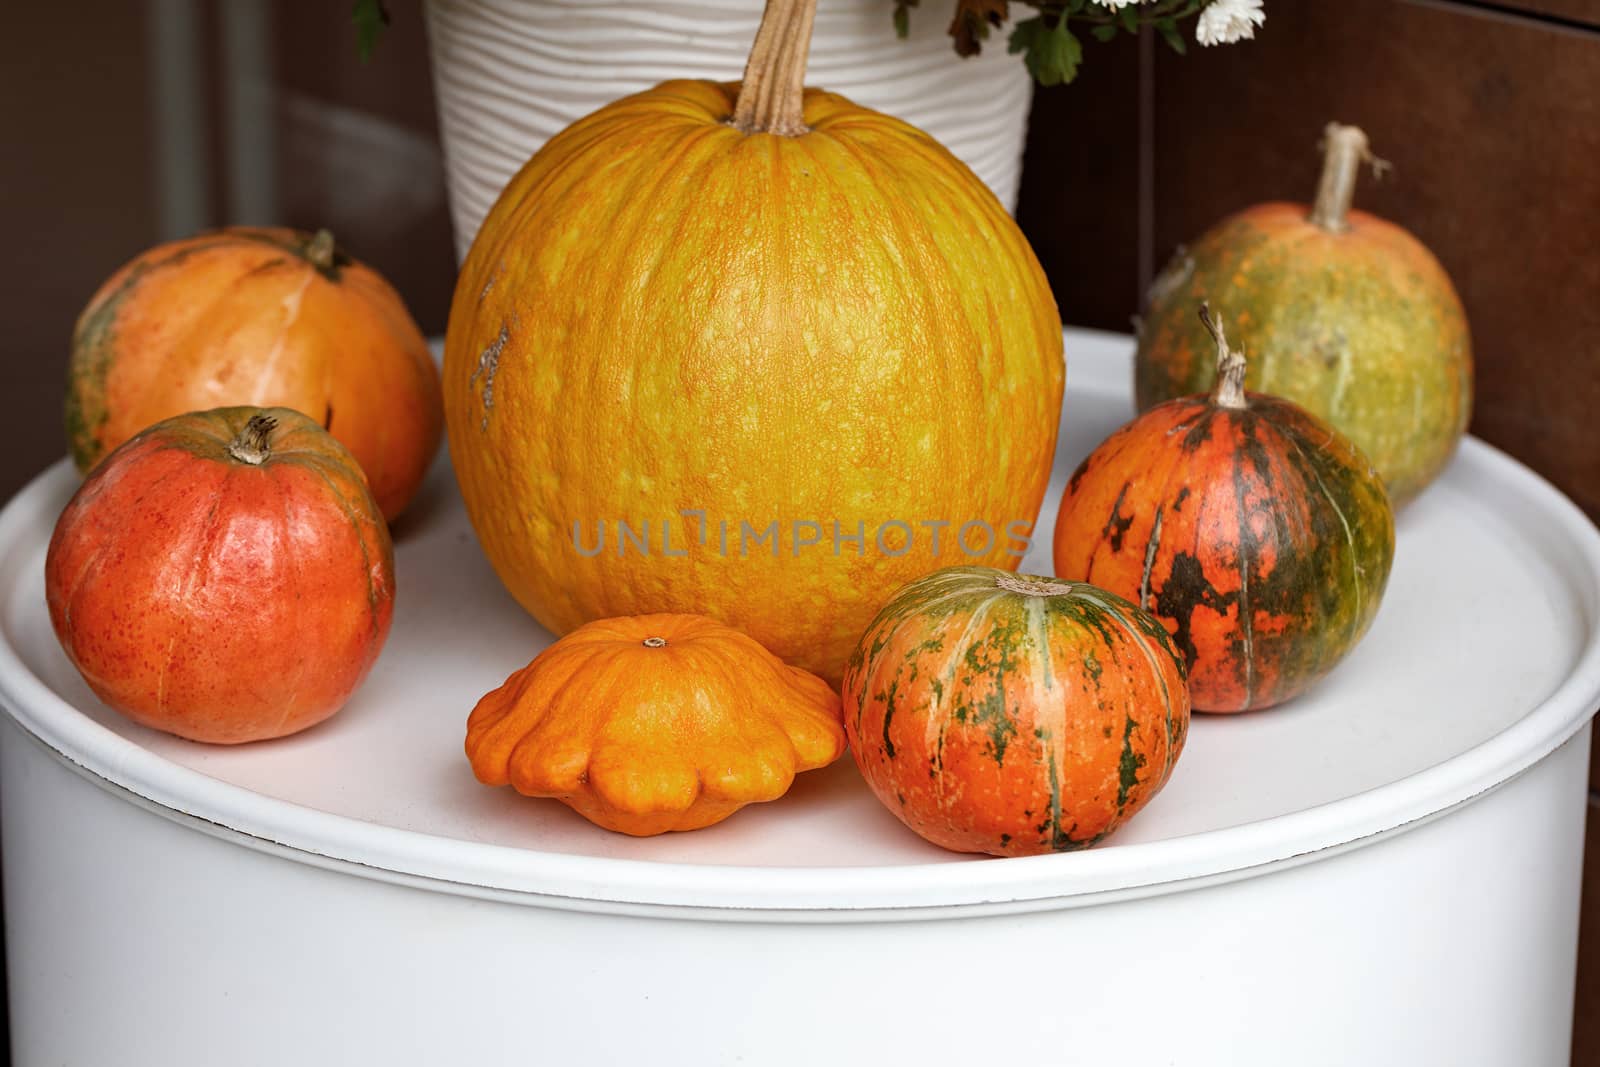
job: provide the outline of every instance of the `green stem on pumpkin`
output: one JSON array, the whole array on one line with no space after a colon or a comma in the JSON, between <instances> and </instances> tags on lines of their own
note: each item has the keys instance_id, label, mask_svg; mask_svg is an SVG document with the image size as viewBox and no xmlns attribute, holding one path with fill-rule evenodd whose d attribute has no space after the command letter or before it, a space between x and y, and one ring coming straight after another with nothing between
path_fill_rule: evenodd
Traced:
<instances>
[{"instance_id":1,"label":"green stem on pumpkin","mask_svg":"<svg viewBox=\"0 0 1600 1067\"><path fill-rule=\"evenodd\" d=\"M1322 146L1325 158L1316 197L1308 220L1334 233L1342 233L1349 229L1348 218L1361 165L1370 163L1376 179L1390 168L1390 164L1372 154L1366 133L1357 127L1330 121L1325 128Z\"/></svg>"},{"instance_id":2,"label":"green stem on pumpkin","mask_svg":"<svg viewBox=\"0 0 1600 1067\"><path fill-rule=\"evenodd\" d=\"M326 272L333 268L336 248L335 240L329 229L324 228L318 230L307 245L303 254L308 261L319 270Z\"/></svg>"},{"instance_id":3,"label":"green stem on pumpkin","mask_svg":"<svg viewBox=\"0 0 1600 1067\"><path fill-rule=\"evenodd\" d=\"M1217 378L1211 401L1216 406L1233 409L1241 409L1248 406L1244 385L1247 363L1243 353L1229 347L1222 325L1211 316L1208 304L1202 302L1199 312L1200 320L1217 345Z\"/></svg>"},{"instance_id":4,"label":"green stem on pumpkin","mask_svg":"<svg viewBox=\"0 0 1600 1067\"><path fill-rule=\"evenodd\" d=\"M803 90L817 0L768 0L751 50L735 105L732 125L746 134L765 132L788 137L798 136L808 131L803 120Z\"/></svg>"},{"instance_id":5,"label":"green stem on pumpkin","mask_svg":"<svg viewBox=\"0 0 1600 1067\"><path fill-rule=\"evenodd\" d=\"M278 424L276 419L270 416L259 414L252 416L225 448L232 458L250 465L259 465L271 455L270 438Z\"/></svg>"}]
</instances>

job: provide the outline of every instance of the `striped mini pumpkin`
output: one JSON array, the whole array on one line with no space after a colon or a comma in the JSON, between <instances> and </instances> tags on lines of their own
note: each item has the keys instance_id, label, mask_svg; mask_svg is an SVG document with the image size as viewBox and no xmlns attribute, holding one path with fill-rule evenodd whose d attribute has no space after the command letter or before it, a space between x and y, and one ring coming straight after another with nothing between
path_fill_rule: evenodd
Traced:
<instances>
[{"instance_id":1,"label":"striped mini pumpkin","mask_svg":"<svg viewBox=\"0 0 1600 1067\"><path fill-rule=\"evenodd\" d=\"M1292 698L1330 671L1364 636L1378 610L1393 560L1395 521L1381 477L1354 444L1325 422L1288 400L1243 391L1244 357L1229 349L1218 326L1213 333L1222 355L1216 391L1159 404L1112 435L1074 472L1061 503L1054 536L1054 569L1064 578L1093 582L1133 600L1162 619L1185 659L1195 710L1225 712L1264 708Z\"/></svg>"},{"instance_id":2,"label":"striped mini pumpkin","mask_svg":"<svg viewBox=\"0 0 1600 1067\"><path fill-rule=\"evenodd\" d=\"M1190 708L1181 660L1160 622L1123 599L1091 586L979 567L950 567L932 573L902 588L864 633L847 668L842 694L848 743L861 772L881 802L910 828L934 844L956 851L1024 855L1079 849L1099 842L1145 805L1168 780L1187 735Z\"/></svg>"}]
</instances>

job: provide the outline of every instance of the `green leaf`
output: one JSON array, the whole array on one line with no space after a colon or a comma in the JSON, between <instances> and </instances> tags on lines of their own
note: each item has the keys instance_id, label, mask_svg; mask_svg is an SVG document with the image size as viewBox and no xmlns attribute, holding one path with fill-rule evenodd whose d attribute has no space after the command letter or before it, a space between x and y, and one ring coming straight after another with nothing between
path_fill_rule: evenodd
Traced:
<instances>
[{"instance_id":1,"label":"green leaf","mask_svg":"<svg viewBox=\"0 0 1600 1067\"><path fill-rule=\"evenodd\" d=\"M897 37L904 39L909 36L909 4L902 0L897 3L893 15L893 23Z\"/></svg>"},{"instance_id":2,"label":"green leaf","mask_svg":"<svg viewBox=\"0 0 1600 1067\"><path fill-rule=\"evenodd\" d=\"M1008 54L1024 53L1030 49L1033 36L1042 28L1043 19L1036 16L1016 23L1008 39Z\"/></svg>"},{"instance_id":3,"label":"green leaf","mask_svg":"<svg viewBox=\"0 0 1600 1067\"><path fill-rule=\"evenodd\" d=\"M1136 33L1139 28L1139 19L1136 10L1136 5L1128 4L1117 10L1117 17L1123 29L1130 33Z\"/></svg>"},{"instance_id":4,"label":"green leaf","mask_svg":"<svg viewBox=\"0 0 1600 1067\"><path fill-rule=\"evenodd\" d=\"M381 0L355 0L352 13L352 21L356 27L358 53L363 63L369 61L377 41L390 23L390 17Z\"/></svg>"},{"instance_id":5,"label":"green leaf","mask_svg":"<svg viewBox=\"0 0 1600 1067\"><path fill-rule=\"evenodd\" d=\"M1118 26L1111 24L1104 24L1094 26L1091 31L1096 40L1103 42L1111 40L1120 32Z\"/></svg>"},{"instance_id":6,"label":"green leaf","mask_svg":"<svg viewBox=\"0 0 1600 1067\"><path fill-rule=\"evenodd\" d=\"M1082 45L1069 30L1065 19L1060 19L1054 27L1046 26L1042 16L1017 22L1009 41L1009 52L1023 52L1026 67L1041 86L1052 86L1071 82L1075 77L1082 59Z\"/></svg>"},{"instance_id":7,"label":"green leaf","mask_svg":"<svg viewBox=\"0 0 1600 1067\"><path fill-rule=\"evenodd\" d=\"M1156 20L1155 27L1169 46L1179 55L1186 55L1186 44L1173 19L1169 17Z\"/></svg>"}]
</instances>

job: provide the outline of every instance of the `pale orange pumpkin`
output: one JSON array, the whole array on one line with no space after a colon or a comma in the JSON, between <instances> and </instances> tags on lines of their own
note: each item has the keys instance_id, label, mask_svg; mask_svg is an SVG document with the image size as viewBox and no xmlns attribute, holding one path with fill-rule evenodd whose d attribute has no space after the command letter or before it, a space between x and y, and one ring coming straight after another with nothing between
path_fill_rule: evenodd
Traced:
<instances>
[{"instance_id":1,"label":"pale orange pumpkin","mask_svg":"<svg viewBox=\"0 0 1600 1067\"><path fill-rule=\"evenodd\" d=\"M443 380L451 453L470 517L498 575L526 609L557 634L599 617L662 611L700 611L742 629L783 658L837 681L857 636L896 587L946 562L1016 568L1039 507L1053 458L1064 371L1059 317L1044 275L1019 229L978 178L934 140L905 123L802 84L813 1L770 2L742 86L677 80L609 105L554 137L511 181L488 216L463 267L451 312Z\"/></svg>"},{"instance_id":2,"label":"pale orange pumpkin","mask_svg":"<svg viewBox=\"0 0 1600 1067\"><path fill-rule=\"evenodd\" d=\"M285 229L232 228L158 246L138 256L106 281L82 312L74 333L66 409L69 444L78 469L87 473L111 450L156 421L187 412L236 405L289 407L317 421L355 455L386 518L394 519L413 497L438 447L442 426L437 369L424 339L398 295L379 274L339 251L327 230L312 235Z\"/></svg>"},{"instance_id":3,"label":"pale orange pumpkin","mask_svg":"<svg viewBox=\"0 0 1600 1067\"><path fill-rule=\"evenodd\" d=\"M709 826L748 804L774 800L788 791L796 773L827 765L843 754L845 743L838 696L822 679L782 662L748 636L701 616L661 614L594 621L557 641L478 703L469 718L465 750L478 779L490 785L510 784L527 796L556 798L602 827L637 836Z\"/></svg>"}]
</instances>

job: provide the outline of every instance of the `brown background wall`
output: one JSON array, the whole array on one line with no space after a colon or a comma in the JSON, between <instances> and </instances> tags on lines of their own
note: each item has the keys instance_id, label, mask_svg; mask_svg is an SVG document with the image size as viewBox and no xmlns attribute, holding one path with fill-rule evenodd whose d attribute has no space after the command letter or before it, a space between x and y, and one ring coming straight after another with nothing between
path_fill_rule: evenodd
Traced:
<instances>
[{"instance_id":1,"label":"brown background wall","mask_svg":"<svg viewBox=\"0 0 1600 1067\"><path fill-rule=\"evenodd\" d=\"M1491 4L1394 0L1289 3L1267 2L1268 23L1254 44L1177 55L1128 42L1092 53L1077 84L1037 94L1018 216L1050 274L1068 321L1123 330L1151 274L1175 248L1233 210L1267 199L1308 200L1316 186L1319 131L1329 118L1362 125L1395 168L1389 180L1360 188L1360 206L1405 225L1435 251L1456 282L1471 321L1478 378L1473 432L1531 465L1600 520L1600 138L1600 0L1521 0ZM1600 1067L1600 820L1590 819L1572 1062L1579 1067ZM1600 793L1600 758L1591 761L1591 812Z\"/></svg>"},{"instance_id":2,"label":"brown background wall","mask_svg":"<svg viewBox=\"0 0 1600 1067\"><path fill-rule=\"evenodd\" d=\"M1330 117L1363 125L1396 169L1391 180L1362 186L1360 204L1405 225L1432 247L1457 281L1473 325L1480 380L1475 432L1526 461L1600 518L1600 127L1600 0L1337 0L1269 0L1267 24L1256 43L1177 56L1132 38L1092 49L1078 84L1037 94L1019 217L1050 273L1067 322L1126 330L1148 276L1176 246L1227 213L1262 199L1308 198L1316 180L1318 131ZM67 343L75 314L105 274L162 235L146 12L170 0L84 5L28 4L11 11L0 44L0 225L11 251L0 263L5 330L0 335L0 500L64 451L58 418ZM223 117L220 58L215 47L199 74L200 97L209 110L205 222L266 221L334 227L344 245L393 279L428 332L442 331L453 275L420 0L389 0L395 23L370 66L356 63L346 3L264 3L272 95L263 113L278 147L276 219L246 219L224 174L235 140ZM1600 1065L1600 869L1600 849L1590 848L1574 1062ZM226 31L220 0L195 0L199 38L216 43Z\"/></svg>"}]
</instances>

